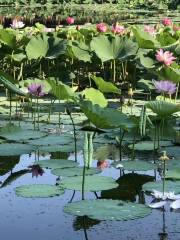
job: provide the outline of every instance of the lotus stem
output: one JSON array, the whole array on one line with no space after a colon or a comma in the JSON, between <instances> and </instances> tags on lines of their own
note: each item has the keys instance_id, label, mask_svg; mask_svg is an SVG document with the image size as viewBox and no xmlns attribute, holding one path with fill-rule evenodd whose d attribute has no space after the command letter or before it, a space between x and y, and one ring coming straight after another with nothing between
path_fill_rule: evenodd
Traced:
<instances>
[{"instance_id":1,"label":"lotus stem","mask_svg":"<svg viewBox=\"0 0 180 240\"><path fill-rule=\"evenodd\" d=\"M84 162L83 173L82 186L82 200L85 200L85 178L86 170L86 166Z\"/></svg>"},{"instance_id":2,"label":"lotus stem","mask_svg":"<svg viewBox=\"0 0 180 240\"><path fill-rule=\"evenodd\" d=\"M166 168L165 159L163 162L163 195L164 197L165 189L165 178Z\"/></svg>"},{"instance_id":3,"label":"lotus stem","mask_svg":"<svg viewBox=\"0 0 180 240\"><path fill-rule=\"evenodd\" d=\"M9 122L11 125L12 115L12 95L10 90L9 92L10 106L9 118Z\"/></svg>"},{"instance_id":4,"label":"lotus stem","mask_svg":"<svg viewBox=\"0 0 180 240\"><path fill-rule=\"evenodd\" d=\"M177 85L175 96L175 104L178 96L179 86L179 82Z\"/></svg>"}]
</instances>

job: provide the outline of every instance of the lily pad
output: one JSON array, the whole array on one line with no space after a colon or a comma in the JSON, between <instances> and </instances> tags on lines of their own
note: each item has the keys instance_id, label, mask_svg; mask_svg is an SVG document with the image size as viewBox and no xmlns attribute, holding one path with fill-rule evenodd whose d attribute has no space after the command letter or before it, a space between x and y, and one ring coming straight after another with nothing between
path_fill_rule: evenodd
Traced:
<instances>
[{"instance_id":1,"label":"lily pad","mask_svg":"<svg viewBox=\"0 0 180 240\"><path fill-rule=\"evenodd\" d=\"M134 219L142 218L150 214L151 213L151 209L144 205L135 203L121 201L119 200L112 200L101 199L97 200L85 200L77 202L70 203L64 206L64 212L72 215L81 216L87 216L93 219L104 220L119 220L124 221Z\"/></svg>"},{"instance_id":2,"label":"lily pad","mask_svg":"<svg viewBox=\"0 0 180 240\"><path fill-rule=\"evenodd\" d=\"M39 151L45 152L47 153L52 152L50 153L55 152L63 152L67 153L74 152L75 150L73 142L71 145L57 145L43 146L39 147ZM77 143L77 147L79 151L80 147Z\"/></svg>"},{"instance_id":3,"label":"lily pad","mask_svg":"<svg viewBox=\"0 0 180 240\"><path fill-rule=\"evenodd\" d=\"M30 144L35 145L41 146L46 145L47 145L68 144L72 142L73 142L73 137L70 135L50 135L48 136L47 136L43 138L30 141L29 142Z\"/></svg>"},{"instance_id":4,"label":"lily pad","mask_svg":"<svg viewBox=\"0 0 180 240\"><path fill-rule=\"evenodd\" d=\"M115 188L119 185L115 182L115 180L109 177L99 176L86 176L85 181L85 191L98 191ZM81 176L78 176L74 177L61 179L60 186L67 189L81 191L82 189L82 181L83 177Z\"/></svg>"},{"instance_id":5,"label":"lily pad","mask_svg":"<svg viewBox=\"0 0 180 240\"><path fill-rule=\"evenodd\" d=\"M75 167L71 168L62 168L54 169L50 172L53 174L58 176L71 177L78 176L82 176L83 174L83 168L81 167ZM101 170L97 168L91 168L86 170L86 175L92 175L101 173Z\"/></svg>"},{"instance_id":6,"label":"lily pad","mask_svg":"<svg viewBox=\"0 0 180 240\"><path fill-rule=\"evenodd\" d=\"M7 130L6 128L6 132L3 128L3 131L0 132L0 136L9 140L17 141L21 141L26 140L40 138L46 136L46 133L45 133L38 131L28 130L24 130L20 128L16 128L12 129L13 128L8 128Z\"/></svg>"},{"instance_id":7,"label":"lily pad","mask_svg":"<svg viewBox=\"0 0 180 240\"><path fill-rule=\"evenodd\" d=\"M54 159L50 159L52 160L42 160L38 162L39 165L44 168L56 169L59 168L70 168L78 166L78 163L70 160Z\"/></svg>"},{"instance_id":8,"label":"lily pad","mask_svg":"<svg viewBox=\"0 0 180 240\"><path fill-rule=\"evenodd\" d=\"M177 169L172 169L168 171L167 170L166 177L168 179L175 179L180 180L180 168L175 168Z\"/></svg>"},{"instance_id":9,"label":"lily pad","mask_svg":"<svg viewBox=\"0 0 180 240\"><path fill-rule=\"evenodd\" d=\"M152 163L147 162L138 160L134 160L132 161L123 161L113 162L112 165L116 167L118 167L118 164L121 164L125 170L132 171L146 171L151 170L156 168L156 165Z\"/></svg>"},{"instance_id":10,"label":"lily pad","mask_svg":"<svg viewBox=\"0 0 180 240\"><path fill-rule=\"evenodd\" d=\"M0 145L0 156L16 156L24 154L30 153L34 150L36 149L31 145L16 143L4 143Z\"/></svg>"},{"instance_id":11,"label":"lily pad","mask_svg":"<svg viewBox=\"0 0 180 240\"><path fill-rule=\"evenodd\" d=\"M175 194L179 194L180 192L180 181L165 181L165 192L174 192ZM163 189L163 183L162 181L158 181L156 182L149 182L143 185L143 190L148 192L152 192L153 190L162 191Z\"/></svg>"},{"instance_id":12,"label":"lily pad","mask_svg":"<svg viewBox=\"0 0 180 240\"><path fill-rule=\"evenodd\" d=\"M16 188L15 191L17 196L19 196L29 198L45 198L57 196L62 195L64 193L64 189L58 187L58 186L43 184L35 184L33 185L24 185Z\"/></svg>"},{"instance_id":13,"label":"lily pad","mask_svg":"<svg viewBox=\"0 0 180 240\"><path fill-rule=\"evenodd\" d=\"M154 149L154 142L152 141L142 141L144 142L139 142L134 145L134 149L138 151L153 151ZM160 145L161 147L170 146L172 145L172 142L170 141L160 141ZM132 149L133 147L132 143L130 146L129 144L129 148ZM155 149L157 149L158 148L156 144Z\"/></svg>"}]
</instances>

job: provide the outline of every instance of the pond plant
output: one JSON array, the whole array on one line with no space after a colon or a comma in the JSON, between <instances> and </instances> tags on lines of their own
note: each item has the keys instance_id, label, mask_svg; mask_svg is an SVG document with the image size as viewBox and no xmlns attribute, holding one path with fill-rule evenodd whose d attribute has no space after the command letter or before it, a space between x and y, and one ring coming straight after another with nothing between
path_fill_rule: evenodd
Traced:
<instances>
[{"instance_id":1,"label":"pond plant","mask_svg":"<svg viewBox=\"0 0 180 240\"><path fill-rule=\"evenodd\" d=\"M157 25L132 25L121 22L115 22L111 25L103 21L93 24L76 25L76 20L73 15L67 14L65 26L61 26L51 29L41 23L37 23L33 26L28 26L18 19L14 19L11 27L0 28L0 46L1 50L0 61L1 68L0 75L1 92L0 101L0 174L6 177L1 184L2 189L15 183L15 194L20 198L39 198L40 203L45 198L54 197L57 209L62 203L61 210L66 214L72 215L84 221L90 218L92 222L107 221L126 221L153 216L155 210L150 209L162 208L164 213L168 211L167 202L171 200L170 207L174 212L167 214L172 215L180 208L180 175L179 152L177 137L179 133L180 119L179 84L180 80L179 57L179 44L180 34L179 30L171 19L167 18L162 19ZM14 171L15 165L23 164L23 169ZM17 111L21 112L21 124L18 124ZM25 155L31 163L21 160ZM27 182L17 181L27 177ZM6 163L8 156L10 161ZM70 199L68 203L63 201ZM29 176L34 178L29 180Z\"/></svg>"}]
</instances>

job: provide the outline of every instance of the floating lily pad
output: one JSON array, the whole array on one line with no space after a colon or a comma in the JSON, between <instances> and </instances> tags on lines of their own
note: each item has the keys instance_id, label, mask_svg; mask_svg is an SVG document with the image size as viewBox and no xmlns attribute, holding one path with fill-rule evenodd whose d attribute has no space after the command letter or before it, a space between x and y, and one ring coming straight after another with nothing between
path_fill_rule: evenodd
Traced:
<instances>
[{"instance_id":1,"label":"floating lily pad","mask_svg":"<svg viewBox=\"0 0 180 240\"><path fill-rule=\"evenodd\" d=\"M153 151L154 149L154 142L152 141L144 141L142 142L137 143L134 145L134 149L138 151ZM161 147L170 146L172 145L172 142L170 141L160 141L160 145ZM132 149L133 149L133 144L129 145L129 148ZM157 149L158 148L156 144L155 149Z\"/></svg>"},{"instance_id":2,"label":"floating lily pad","mask_svg":"<svg viewBox=\"0 0 180 240\"><path fill-rule=\"evenodd\" d=\"M113 161L112 166L118 167L118 165L122 165L125 170L132 171L144 171L151 170L156 168L156 165L152 163L146 162L144 161L134 160L132 161L122 161L114 162Z\"/></svg>"},{"instance_id":3,"label":"floating lily pad","mask_svg":"<svg viewBox=\"0 0 180 240\"><path fill-rule=\"evenodd\" d=\"M64 192L65 191L61 188L57 186L44 184L37 184L39 185L33 184L35 185L24 185L16 188L15 191L17 196L19 196L29 198L45 198L57 196L62 195Z\"/></svg>"},{"instance_id":4,"label":"floating lily pad","mask_svg":"<svg viewBox=\"0 0 180 240\"><path fill-rule=\"evenodd\" d=\"M180 192L180 181L165 181L165 192L174 192L175 194L179 194ZM163 189L163 183L162 181L158 181L156 182L149 182L143 185L143 190L148 192L152 192L153 190L162 191Z\"/></svg>"},{"instance_id":5,"label":"floating lily pad","mask_svg":"<svg viewBox=\"0 0 180 240\"><path fill-rule=\"evenodd\" d=\"M172 169L167 171L166 176L166 178L171 179L175 179L180 180L180 168L175 168L177 169Z\"/></svg>"},{"instance_id":6,"label":"floating lily pad","mask_svg":"<svg viewBox=\"0 0 180 240\"><path fill-rule=\"evenodd\" d=\"M51 173L58 176L71 177L78 176L82 176L83 174L83 168L81 167L74 167L72 168L63 168L53 169ZM96 168L91 168L86 170L86 175L91 175L98 174L102 171L100 169Z\"/></svg>"},{"instance_id":7,"label":"floating lily pad","mask_svg":"<svg viewBox=\"0 0 180 240\"><path fill-rule=\"evenodd\" d=\"M30 153L34 150L36 149L31 145L16 143L4 143L0 145L0 156L16 156L24 154Z\"/></svg>"},{"instance_id":8,"label":"floating lily pad","mask_svg":"<svg viewBox=\"0 0 180 240\"><path fill-rule=\"evenodd\" d=\"M29 142L30 144L35 145L43 146L44 145L53 145L68 144L73 142L73 137L70 135L51 135L47 136L43 138L30 141Z\"/></svg>"},{"instance_id":9,"label":"floating lily pad","mask_svg":"<svg viewBox=\"0 0 180 240\"><path fill-rule=\"evenodd\" d=\"M65 204L64 211L65 212L72 215L81 216L87 216L93 219L102 220L117 220L122 221L134 219L142 218L150 214L151 212L150 208L142 204L121 201L119 200L111 200L102 199L98 200L85 200L77 202L70 203L66 205Z\"/></svg>"},{"instance_id":10,"label":"floating lily pad","mask_svg":"<svg viewBox=\"0 0 180 240\"><path fill-rule=\"evenodd\" d=\"M59 168L68 168L77 167L78 165L78 163L74 161L69 160L55 159L52 159L48 160L42 160L38 162L39 165L44 168L56 169Z\"/></svg>"},{"instance_id":11,"label":"floating lily pad","mask_svg":"<svg viewBox=\"0 0 180 240\"><path fill-rule=\"evenodd\" d=\"M85 181L85 191L98 191L115 188L119 185L115 182L115 180L109 177L99 176L86 176ZM61 180L60 185L63 188L80 191L82 190L82 176L76 176L78 177L65 178Z\"/></svg>"},{"instance_id":12,"label":"floating lily pad","mask_svg":"<svg viewBox=\"0 0 180 240\"><path fill-rule=\"evenodd\" d=\"M46 133L40 132L41 131L26 130L20 129L16 129L16 130L8 132L4 132L4 131L0 133L0 136L9 140L18 141L23 141L31 139L35 139L40 138L46 136Z\"/></svg>"},{"instance_id":13,"label":"floating lily pad","mask_svg":"<svg viewBox=\"0 0 180 240\"><path fill-rule=\"evenodd\" d=\"M68 152L66 153L74 152L75 150L74 143L70 143L72 144L64 145L57 145L47 146L43 146L39 147L39 151L46 152ZM78 151L80 147L80 146L77 145Z\"/></svg>"}]
</instances>

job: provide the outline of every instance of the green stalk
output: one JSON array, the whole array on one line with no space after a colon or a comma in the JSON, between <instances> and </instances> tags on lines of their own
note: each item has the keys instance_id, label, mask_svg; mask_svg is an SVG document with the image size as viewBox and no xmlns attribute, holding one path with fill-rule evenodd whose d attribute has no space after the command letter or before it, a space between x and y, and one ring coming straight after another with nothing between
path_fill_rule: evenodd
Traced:
<instances>
[{"instance_id":1,"label":"green stalk","mask_svg":"<svg viewBox=\"0 0 180 240\"><path fill-rule=\"evenodd\" d=\"M116 78L116 62L114 58L113 63L113 81L115 84Z\"/></svg>"},{"instance_id":2,"label":"green stalk","mask_svg":"<svg viewBox=\"0 0 180 240\"><path fill-rule=\"evenodd\" d=\"M86 167L84 162L83 173L82 186L82 200L85 200L85 181Z\"/></svg>"},{"instance_id":3,"label":"green stalk","mask_svg":"<svg viewBox=\"0 0 180 240\"><path fill-rule=\"evenodd\" d=\"M166 167L165 163L165 159L163 162L163 195L164 197L165 189L165 170L166 172L165 165Z\"/></svg>"},{"instance_id":4,"label":"green stalk","mask_svg":"<svg viewBox=\"0 0 180 240\"><path fill-rule=\"evenodd\" d=\"M39 131L39 105L38 104L39 104L38 100L38 96L37 98L37 119L38 129Z\"/></svg>"},{"instance_id":5,"label":"green stalk","mask_svg":"<svg viewBox=\"0 0 180 240\"><path fill-rule=\"evenodd\" d=\"M9 115L10 113L9 118L9 122L11 125L12 115L12 96L11 91L9 91L10 105L10 111Z\"/></svg>"}]
</instances>

